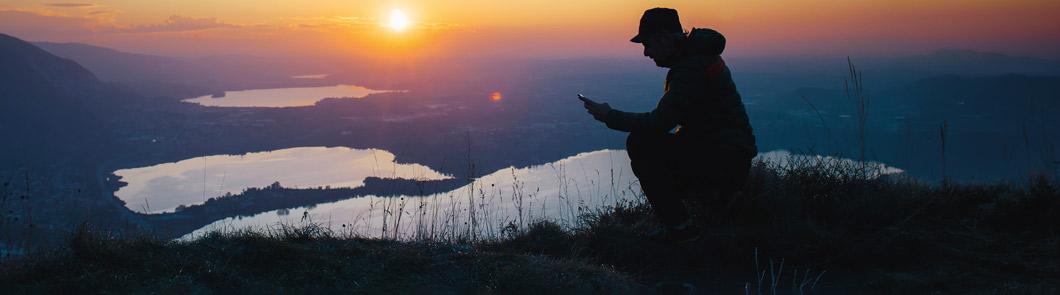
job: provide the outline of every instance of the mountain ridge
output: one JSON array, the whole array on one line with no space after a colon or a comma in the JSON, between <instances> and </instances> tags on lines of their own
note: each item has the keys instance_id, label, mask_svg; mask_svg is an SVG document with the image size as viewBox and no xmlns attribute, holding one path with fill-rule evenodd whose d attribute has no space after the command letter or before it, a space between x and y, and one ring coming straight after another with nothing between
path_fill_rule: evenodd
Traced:
<instances>
[{"instance_id":1,"label":"mountain ridge","mask_svg":"<svg viewBox=\"0 0 1060 295\"><path fill-rule=\"evenodd\" d=\"M0 95L20 95L49 94L74 95L89 88L99 87L100 80L90 71L73 60L59 57L27 42L12 36L0 33L0 64L5 64L0 69L0 77L4 82L0 84Z\"/></svg>"}]
</instances>

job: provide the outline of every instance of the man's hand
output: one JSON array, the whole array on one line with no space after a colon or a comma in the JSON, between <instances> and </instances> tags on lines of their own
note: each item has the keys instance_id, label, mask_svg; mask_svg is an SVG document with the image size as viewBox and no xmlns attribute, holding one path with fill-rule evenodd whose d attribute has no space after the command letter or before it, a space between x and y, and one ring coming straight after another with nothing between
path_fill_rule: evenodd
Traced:
<instances>
[{"instance_id":1,"label":"man's hand","mask_svg":"<svg viewBox=\"0 0 1060 295\"><path fill-rule=\"evenodd\" d=\"M587 98L579 94L578 97L584 103L584 107L590 115L591 114L597 121L605 122L606 116L608 112L613 109L606 103L598 103Z\"/></svg>"}]
</instances>

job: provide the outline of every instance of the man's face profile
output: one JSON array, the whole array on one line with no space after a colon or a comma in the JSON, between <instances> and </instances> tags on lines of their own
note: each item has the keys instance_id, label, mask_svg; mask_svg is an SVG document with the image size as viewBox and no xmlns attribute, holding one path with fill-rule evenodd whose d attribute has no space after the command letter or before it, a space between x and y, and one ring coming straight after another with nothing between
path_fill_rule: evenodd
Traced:
<instances>
[{"instance_id":1,"label":"man's face profile","mask_svg":"<svg viewBox=\"0 0 1060 295\"><path fill-rule=\"evenodd\" d=\"M664 67L671 65L673 57L676 53L676 49L674 45L674 35L663 33L659 33L645 40L642 44L644 48L643 54L653 60L657 66Z\"/></svg>"}]
</instances>

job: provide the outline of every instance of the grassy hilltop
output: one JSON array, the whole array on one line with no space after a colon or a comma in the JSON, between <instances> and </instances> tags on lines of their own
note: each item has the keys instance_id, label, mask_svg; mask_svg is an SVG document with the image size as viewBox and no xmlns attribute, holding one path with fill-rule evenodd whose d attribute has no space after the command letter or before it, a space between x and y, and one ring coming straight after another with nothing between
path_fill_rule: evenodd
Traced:
<instances>
[{"instance_id":1,"label":"grassy hilltop","mask_svg":"<svg viewBox=\"0 0 1060 295\"><path fill-rule=\"evenodd\" d=\"M672 244L645 240L641 235L654 225L648 205L635 203L583 215L583 225L573 229L545 221L508 231L506 236L478 240L400 241L341 236L314 224L284 227L266 234L243 232L214 233L192 242L162 241L147 237L127 237L82 229L70 238L69 247L5 262L0 279L7 292L20 293L100 291L111 293L303 293L315 292L370 293L658 293L741 294L955 293L988 294L1054 294L1060 291L1059 196L1057 182L1041 176L1019 184L927 184L898 175L880 175L870 167L859 167L818 157L783 165L756 163L745 192L732 201L710 201L691 208L703 232L698 240Z\"/></svg>"}]
</instances>

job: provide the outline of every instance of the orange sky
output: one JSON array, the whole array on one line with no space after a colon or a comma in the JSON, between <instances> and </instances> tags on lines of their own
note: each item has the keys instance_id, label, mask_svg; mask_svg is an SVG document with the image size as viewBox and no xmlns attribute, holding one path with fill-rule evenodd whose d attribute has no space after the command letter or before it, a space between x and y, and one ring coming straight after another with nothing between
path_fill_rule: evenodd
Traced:
<instances>
[{"instance_id":1,"label":"orange sky","mask_svg":"<svg viewBox=\"0 0 1060 295\"><path fill-rule=\"evenodd\" d=\"M243 53L264 55L295 54L389 58L452 56L578 57L593 56L640 56L639 46L627 42L643 9L658 6L677 7L685 27L714 27L729 37L728 55L874 55L920 53L942 48L957 48L1056 58L1060 55L1060 18L1051 15L1060 12L1060 0L1021 0L999 1L967 0L916 1L910 0L864 1L835 0L667 1L535 1L437 0L415 1L346 1L214 0L154 1L126 0L72 2L0 0L0 32L35 41L84 42L128 51L172 55L201 55ZM401 9L411 17L414 27L398 34L380 25L392 9Z\"/></svg>"}]
</instances>

